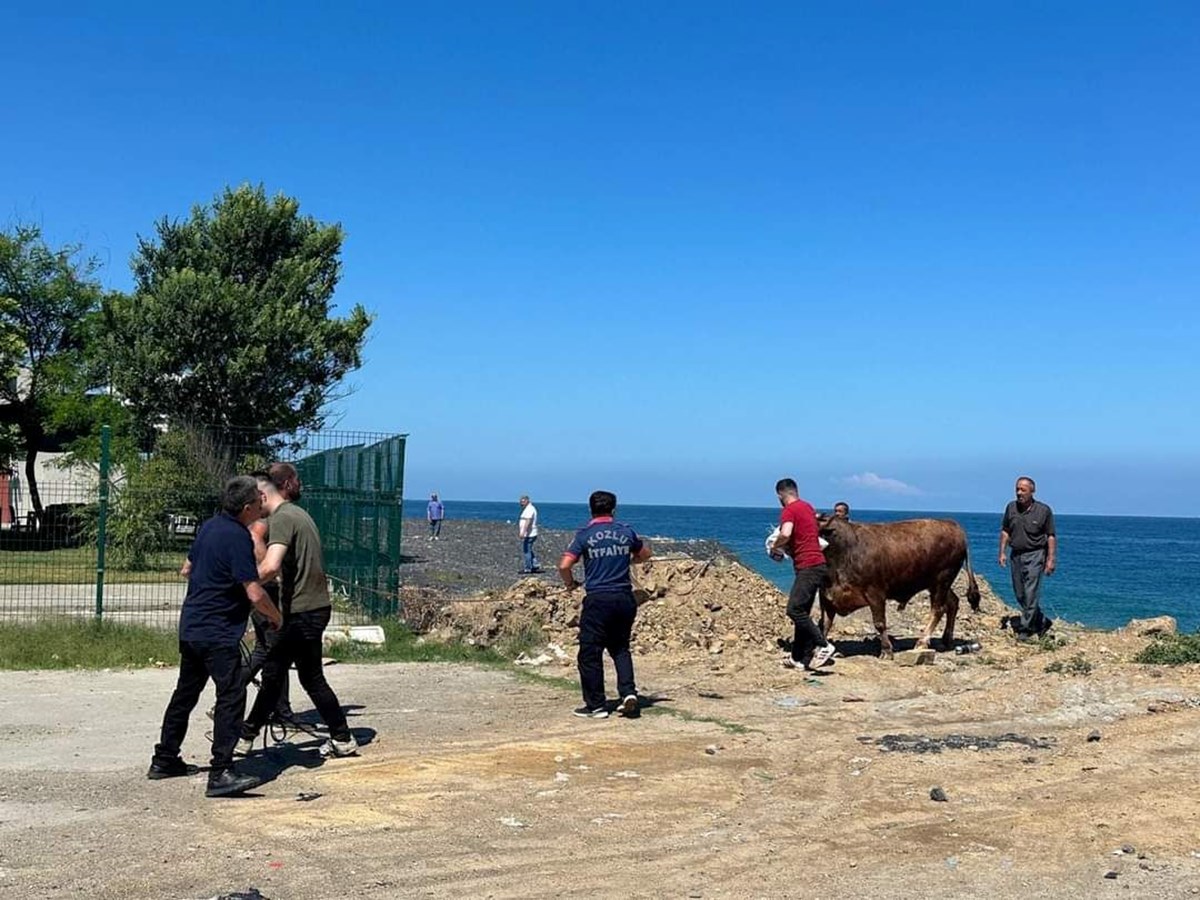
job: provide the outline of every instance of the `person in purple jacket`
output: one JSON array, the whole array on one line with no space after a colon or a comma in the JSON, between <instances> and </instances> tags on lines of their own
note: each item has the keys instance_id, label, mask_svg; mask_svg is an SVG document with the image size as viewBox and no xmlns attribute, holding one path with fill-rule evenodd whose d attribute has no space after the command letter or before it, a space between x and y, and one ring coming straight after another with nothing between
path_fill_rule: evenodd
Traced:
<instances>
[{"instance_id":1,"label":"person in purple jacket","mask_svg":"<svg viewBox=\"0 0 1200 900\"><path fill-rule=\"evenodd\" d=\"M431 496L430 500L427 506L427 519L430 531L428 540L433 541L439 539L442 523L445 516L443 503L439 499L438 495L435 491Z\"/></svg>"}]
</instances>

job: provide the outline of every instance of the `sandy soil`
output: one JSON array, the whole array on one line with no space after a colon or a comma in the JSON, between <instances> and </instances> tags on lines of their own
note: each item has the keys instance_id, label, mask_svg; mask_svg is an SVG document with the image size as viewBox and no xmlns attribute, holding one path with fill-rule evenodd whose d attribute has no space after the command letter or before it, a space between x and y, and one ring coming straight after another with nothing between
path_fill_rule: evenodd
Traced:
<instances>
[{"instance_id":1,"label":"sandy soil","mask_svg":"<svg viewBox=\"0 0 1200 900\"><path fill-rule=\"evenodd\" d=\"M319 763L312 743L280 746L254 762L275 778L248 799L204 800L202 777L150 783L142 776L175 672L0 673L0 897L199 898L256 887L269 898L633 896L702 897L1189 897L1200 894L1200 816L1195 749L1200 732L1200 674L1195 667L1161 670L1128 662L1146 640L1133 634L1067 631L1068 646L1048 653L997 632L993 613L965 617L959 632L984 639L984 651L911 668L875 658L856 618L839 623L843 657L820 679L780 668L773 647L746 647L739 653L639 656L639 681L650 705L640 719L579 720L569 714L579 697L562 679L574 673L556 662L533 677L456 665L339 666L329 673L366 745L361 758ZM883 749L881 737L971 735L964 748L919 754ZM193 761L206 759L205 720L198 709L185 752ZM1082 657L1093 667L1087 676L1046 673L1048 663ZM993 750L971 740L1008 734L1044 740L1044 749L1004 742ZM947 802L930 800L931 788L943 788Z\"/></svg>"}]
</instances>

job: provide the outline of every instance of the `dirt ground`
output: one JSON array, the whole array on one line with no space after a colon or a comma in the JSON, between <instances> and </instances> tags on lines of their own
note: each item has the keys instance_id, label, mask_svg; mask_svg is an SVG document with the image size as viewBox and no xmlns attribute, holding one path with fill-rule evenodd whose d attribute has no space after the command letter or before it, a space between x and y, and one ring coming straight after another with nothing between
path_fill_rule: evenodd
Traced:
<instances>
[{"instance_id":1,"label":"dirt ground","mask_svg":"<svg viewBox=\"0 0 1200 900\"><path fill-rule=\"evenodd\" d=\"M780 651L757 640L717 648L708 637L657 653L658 631L635 661L646 707L640 719L574 719L573 665L555 661L527 674L449 664L341 665L328 670L364 746L362 758L319 762L313 742L278 746L252 763L273 779L245 800L205 800L202 777L149 783L143 775L175 671L0 673L0 897L205 898L256 887L267 898L635 896L642 897L1189 897L1200 895L1200 811L1195 749L1200 733L1200 670L1137 666L1128 660L1148 640L1135 634L1061 629L1067 646L1050 651L1018 643L998 629L999 609L960 618L959 635L982 641L981 653L939 654L934 665L909 667L876 658L861 614L839 622L835 638L844 656L817 678L779 666ZM193 762L207 759L202 700L184 751ZM941 752L909 753L919 737L953 737ZM896 620L901 647L911 646L918 618ZM772 628L780 637L788 632L781 606ZM1045 672L1053 662L1064 663L1069 673ZM646 608L647 628L663 617ZM1008 734L1029 742L988 741Z\"/></svg>"}]
</instances>

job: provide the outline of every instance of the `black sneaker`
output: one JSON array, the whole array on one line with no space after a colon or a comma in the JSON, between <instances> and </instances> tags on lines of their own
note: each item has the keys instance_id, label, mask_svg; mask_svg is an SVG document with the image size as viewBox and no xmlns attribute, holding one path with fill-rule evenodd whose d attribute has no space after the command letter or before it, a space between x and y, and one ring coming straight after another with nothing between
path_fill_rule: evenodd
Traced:
<instances>
[{"instance_id":1,"label":"black sneaker","mask_svg":"<svg viewBox=\"0 0 1200 900\"><path fill-rule=\"evenodd\" d=\"M640 714L639 702L637 696L632 694L624 697L618 705L615 711L620 715L629 718L637 718Z\"/></svg>"},{"instance_id":2,"label":"black sneaker","mask_svg":"<svg viewBox=\"0 0 1200 900\"><path fill-rule=\"evenodd\" d=\"M205 795L210 798L237 795L261 785L261 779L255 776L244 774L236 774L232 770L226 769L218 773L210 775Z\"/></svg>"},{"instance_id":3,"label":"black sneaker","mask_svg":"<svg viewBox=\"0 0 1200 900\"><path fill-rule=\"evenodd\" d=\"M181 758L177 757L168 764L151 763L146 776L149 780L160 780L169 778L190 776L198 773L199 769L196 765L186 764Z\"/></svg>"},{"instance_id":4,"label":"black sneaker","mask_svg":"<svg viewBox=\"0 0 1200 900\"><path fill-rule=\"evenodd\" d=\"M594 709L585 706L581 706L573 711L574 715L581 718L604 719L610 715L606 707L601 707Z\"/></svg>"}]
</instances>

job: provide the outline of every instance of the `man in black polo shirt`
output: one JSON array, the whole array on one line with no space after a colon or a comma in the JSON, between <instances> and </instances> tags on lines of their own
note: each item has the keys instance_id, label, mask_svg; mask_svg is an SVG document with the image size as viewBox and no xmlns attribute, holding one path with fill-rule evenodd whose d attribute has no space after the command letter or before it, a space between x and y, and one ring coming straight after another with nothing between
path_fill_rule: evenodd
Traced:
<instances>
[{"instance_id":1,"label":"man in black polo shirt","mask_svg":"<svg viewBox=\"0 0 1200 900\"><path fill-rule=\"evenodd\" d=\"M1011 574L1014 593L1021 609L1020 621L1015 628L1018 639L1027 640L1048 631L1052 623L1040 610L1041 575L1052 575L1056 568L1057 540L1053 513L1050 507L1034 498L1036 486L1032 478L1023 475L1015 484L1016 499L1007 503L1002 522L999 546L999 566L1006 567L1006 549L1011 550Z\"/></svg>"},{"instance_id":2,"label":"man in black polo shirt","mask_svg":"<svg viewBox=\"0 0 1200 900\"><path fill-rule=\"evenodd\" d=\"M217 797L241 793L260 784L258 778L232 772L233 754L245 708L245 685L240 647L251 605L277 627L283 622L279 612L260 586L249 525L262 516L262 499L255 479L241 475L230 480L223 491L220 512L201 526L184 567L189 582L179 622L180 667L177 685L164 714L160 740L156 746L147 777L154 780L193 774L197 769L184 763L179 754L190 716L209 677L214 681L217 697L213 715L212 754L206 796Z\"/></svg>"}]
</instances>

